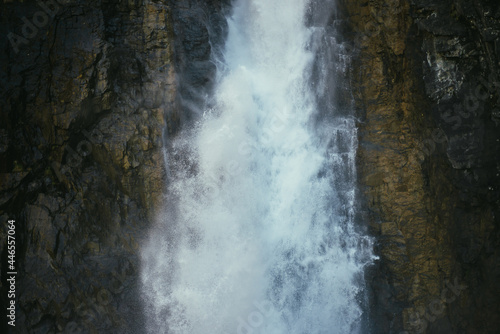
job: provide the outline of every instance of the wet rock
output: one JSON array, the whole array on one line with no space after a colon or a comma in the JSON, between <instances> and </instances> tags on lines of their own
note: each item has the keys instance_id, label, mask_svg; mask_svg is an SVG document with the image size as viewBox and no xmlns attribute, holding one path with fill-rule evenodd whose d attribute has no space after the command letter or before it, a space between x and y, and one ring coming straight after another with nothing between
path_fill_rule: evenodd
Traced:
<instances>
[{"instance_id":1,"label":"wet rock","mask_svg":"<svg viewBox=\"0 0 500 334\"><path fill-rule=\"evenodd\" d=\"M17 333L79 333L138 333L144 331L139 283L139 245L163 200L165 169L162 151L164 140L173 135L207 103L205 95L210 91L215 68L211 54L223 44L225 29L225 15L230 1L91 1L70 0L53 3L50 19L21 41L6 37L11 32L23 38L23 17L30 21L42 9L37 2L0 2L0 67L0 93L3 103L0 115L0 215L18 222L19 306ZM196 109L187 108L184 102L191 98ZM192 97L193 88L204 93ZM5 231L1 230L0 240L5 241Z\"/></svg>"},{"instance_id":2,"label":"wet rock","mask_svg":"<svg viewBox=\"0 0 500 334\"><path fill-rule=\"evenodd\" d=\"M488 0L480 2L416 0L410 2L396 1L389 10L382 1L341 1L341 8L351 25L347 31L354 43L355 56L352 87L360 118L358 162L359 177L371 226L378 240L376 250L381 258L370 277L373 289L372 320L374 333L451 333L463 331L469 333L494 333L500 320L497 315L500 304L484 296L500 296L498 284L492 282L498 275L499 252L492 250L499 245L499 237L493 227L499 224L498 158L500 150L498 124L494 122L498 101L497 77L499 56L495 41L500 28L497 13L500 8ZM468 288L459 291L452 302L442 301L442 295L448 293L447 282L456 280Z\"/></svg>"},{"instance_id":3,"label":"wet rock","mask_svg":"<svg viewBox=\"0 0 500 334\"><path fill-rule=\"evenodd\" d=\"M10 32L22 36L23 16L30 20L40 8L35 2L0 2L0 93L3 103L0 107L0 218L18 221L19 260L19 333L112 333L143 332L138 275L138 247L161 202L165 174L162 151L163 141L201 114L213 85L213 76L227 28L223 15L229 10L230 1L91 1L69 0L60 2L48 21L23 43L13 45L7 36ZM347 68L344 74L352 76L350 91L355 98L359 122L358 177L364 201L361 205L378 240L376 250L381 259L367 275L372 291L371 327L374 333L455 333L494 333L499 326L499 252L500 182L499 95L500 7L493 1L436 0L388 1L339 1L339 11L331 23L342 27ZM5 244L5 230L0 230L0 241Z\"/></svg>"},{"instance_id":4,"label":"wet rock","mask_svg":"<svg viewBox=\"0 0 500 334\"><path fill-rule=\"evenodd\" d=\"M36 2L4 2L0 4L1 55L1 90L2 102L0 141L0 215L17 221L19 290L18 332L49 333L64 331L77 332L132 332L142 327L137 275L138 271L138 243L154 217L163 191L164 168L161 150L166 116L175 109L176 83L173 59L171 4L152 2L66 1L60 3L52 19L16 51L6 37L9 31L22 36L23 15L30 20L40 8Z\"/></svg>"}]
</instances>

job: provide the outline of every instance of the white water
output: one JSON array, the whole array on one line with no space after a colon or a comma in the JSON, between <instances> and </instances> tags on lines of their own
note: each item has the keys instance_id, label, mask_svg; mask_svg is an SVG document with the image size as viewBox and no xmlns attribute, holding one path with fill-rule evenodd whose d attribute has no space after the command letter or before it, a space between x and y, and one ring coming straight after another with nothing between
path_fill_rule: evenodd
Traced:
<instances>
[{"instance_id":1,"label":"white water","mask_svg":"<svg viewBox=\"0 0 500 334\"><path fill-rule=\"evenodd\" d=\"M316 50L312 41L323 30L305 27L306 0L240 0L235 3L233 15L228 19L229 35L226 42L225 67L219 71L220 80L215 92L215 108L206 111L194 128L181 134L171 145L168 163L171 175L164 215L153 229L148 243L142 250L142 282L149 333L190 334L228 334L243 333L284 334L359 333L362 314L363 267L369 260L369 240L354 230L356 129L352 120L341 116L334 110L318 110L316 93L309 84ZM318 126L313 120L319 112L329 114Z\"/></svg>"}]
</instances>

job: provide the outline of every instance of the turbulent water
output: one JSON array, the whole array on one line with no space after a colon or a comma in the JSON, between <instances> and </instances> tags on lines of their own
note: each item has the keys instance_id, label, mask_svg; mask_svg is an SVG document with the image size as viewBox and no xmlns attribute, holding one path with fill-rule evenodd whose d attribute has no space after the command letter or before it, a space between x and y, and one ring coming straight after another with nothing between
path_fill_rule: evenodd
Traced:
<instances>
[{"instance_id":1,"label":"turbulent water","mask_svg":"<svg viewBox=\"0 0 500 334\"><path fill-rule=\"evenodd\" d=\"M229 30L212 104L191 128L182 132L168 147L169 182L164 214L153 229L148 243L142 249L142 284L150 333L217 334L249 333L280 334L360 333L363 314L363 268L370 259L370 240L355 230L355 177L356 127L348 112L328 102L329 78L341 64L332 64L333 58L325 54L326 30L313 22L328 8L310 5L306 0L240 0L235 2L232 14L228 19Z\"/></svg>"}]
</instances>

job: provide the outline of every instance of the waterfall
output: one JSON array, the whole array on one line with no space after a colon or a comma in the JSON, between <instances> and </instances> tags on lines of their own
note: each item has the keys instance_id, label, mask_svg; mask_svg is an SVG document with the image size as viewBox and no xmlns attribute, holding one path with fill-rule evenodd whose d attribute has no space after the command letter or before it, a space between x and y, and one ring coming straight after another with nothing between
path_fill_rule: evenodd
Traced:
<instances>
[{"instance_id":1,"label":"waterfall","mask_svg":"<svg viewBox=\"0 0 500 334\"><path fill-rule=\"evenodd\" d=\"M152 229L148 242L142 248L142 285L149 333L190 334L258 334L283 334L360 333L364 307L363 267L371 261L370 239L357 230L355 222L356 193L355 182L356 127L350 111L328 101L332 98L331 76L340 65L325 53L325 43L335 43L325 35L325 28L314 23L327 9L303 0L237 0L228 19L229 31L211 104L191 127L172 140L168 149L169 182L165 202L165 212Z\"/></svg>"}]
</instances>

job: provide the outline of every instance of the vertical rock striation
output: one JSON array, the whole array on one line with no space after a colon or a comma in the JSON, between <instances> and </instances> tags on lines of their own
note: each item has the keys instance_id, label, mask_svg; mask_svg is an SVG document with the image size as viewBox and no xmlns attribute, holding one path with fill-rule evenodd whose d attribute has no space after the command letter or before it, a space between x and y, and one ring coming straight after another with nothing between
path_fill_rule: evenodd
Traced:
<instances>
[{"instance_id":1,"label":"vertical rock striation","mask_svg":"<svg viewBox=\"0 0 500 334\"><path fill-rule=\"evenodd\" d=\"M181 126L196 115L211 87L215 66L211 56L211 47L219 47L225 32L224 12L228 1L163 1L145 0L111 1L50 0L39 2L3 1L0 5L1 80L0 147L0 216L2 220L17 219L17 325L14 332L23 333L85 332L94 333L141 333L144 329L142 303L138 290L138 248L141 239L160 209L166 174L162 148ZM0 231L2 270L2 306L6 303L6 225Z\"/></svg>"},{"instance_id":2,"label":"vertical rock striation","mask_svg":"<svg viewBox=\"0 0 500 334\"><path fill-rule=\"evenodd\" d=\"M18 266L17 290L18 314L15 332L22 333L87 332L92 333L128 333L142 327L140 300L136 287L138 264L138 241L151 220L161 199L164 170L162 151L162 140L165 117L169 117L174 109L176 93L173 59L171 8L165 3L154 1L75 1L47 2L54 15L33 34L23 34L25 21L35 22L37 13L45 10L35 2L4 2L0 4L1 22L1 88L2 104L0 118L1 149L0 214L2 221L16 218L18 243L16 262ZM9 32L27 38L15 48L7 37ZM2 251L2 285L5 276L6 246ZM5 245L6 229L2 226L0 244ZM6 287L2 286L3 305Z\"/></svg>"},{"instance_id":3,"label":"vertical rock striation","mask_svg":"<svg viewBox=\"0 0 500 334\"><path fill-rule=\"evenodd\" d=\"M500 142L498 108L498 64L499 59L500 7L491 1L466 2L462 1L359 1L342 2L343 12L351 23L349 36L356 54L352 85L359 115L359 155L360 185L365 196L364 210L378 239L379 264L370 275L372 290L372 325L375 333L495 333L498 325L500 287L497 283L500 272L499 235L500 209Z\"/></svg>"},{"instance_id":4,"label":"vertical rock striation","mask_svg":"<svg viewBox=\"0 0 500 334\"><path fill-rule=\"evenodd\" d=\"M141 300L137 291L138 245L161 203L165 174L162 147L182 127L198 117L212 88L218 51L226 32L224 16L231 1L77 0L39 2L3 1L0 5L0 210L1 221L17 219L17 333L87 332L94 333L142 332ZM339 0L338 17L345 32L345 45L352 55L351 86L359 115L359 181L364 200L361 215L367 219L377 239L378 265L368 274L372 290L371 325L374 333L494 333L499 326L500 266L499 222L500 212L500 120L499 97L500 7L495 1L435 0ZM0 231L2 308L6 302L6 225Z\"/></svg>"}]
</instances>

